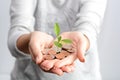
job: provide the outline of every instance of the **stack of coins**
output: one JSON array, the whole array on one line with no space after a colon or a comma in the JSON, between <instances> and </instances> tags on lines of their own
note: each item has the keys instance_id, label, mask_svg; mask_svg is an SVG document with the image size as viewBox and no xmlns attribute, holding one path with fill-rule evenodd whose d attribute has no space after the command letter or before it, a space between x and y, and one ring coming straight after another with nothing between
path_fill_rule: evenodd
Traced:
<instances>
[{"instance_id":1,"label":"stack of coins","mask_svg":"<svg viewBox=\"0 0 120 80\"><path fill-rule=\"evenodd\" d=\"M56 46L54 46L51 48L44 49L44 51L42 51L44 59L47 60L60 59L60 60L75 52L75 49L70 45L63 45L62 48L57 48L60 50L55 50L57 49Z\"/></svg>"}]
</instances>

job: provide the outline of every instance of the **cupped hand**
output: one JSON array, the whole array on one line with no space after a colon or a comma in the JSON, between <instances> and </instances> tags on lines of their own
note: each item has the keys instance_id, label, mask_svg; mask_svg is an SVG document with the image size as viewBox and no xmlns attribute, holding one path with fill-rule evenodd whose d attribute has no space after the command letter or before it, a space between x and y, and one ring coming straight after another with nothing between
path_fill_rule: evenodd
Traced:
<instances>
[{"instance_id":1,"label":"cupped hand","mask_svg":"<svg viewBox=\"0 0 120 80\"><path fill-rule=\"evenodd\" d=\"M53 73L60 75L62 75L64 71L65 72L70 72L70 68L71 70L73 68L73 64L68 65L70 66L64 65L66 66L62 66L59 68L55 69L54 67L55 63L59 61L58 59L50 60L43 60L43 56L42 51L46 48L48 48L52 45L53 41L53 37L45 33L37 31L33 32L32 32L30 37L29 46L29 51L32 57L32 58L36 63L37 64L38 64L41 69L48 72Z\"/></svg>"},{"instance_id":2,"label":"cupped hand","mask_svg":"<svg viewBox=\"0 0 120 80\"><path fill-rule=\"evenodd\" d=\"M29 51L32 57L32 59L37 63L35 64L40 64L43 58L42 51L43 51L45 47L49 47L50 45L49 44L53 41L53 37L43 32L35 31L31 33L31 35L29 43Z\"/></svg>"},{"instance_id":3,"label":"cupped hand","mask_svg":"<svg viewBox=\"0 0 120 80\"><path fill-rule=\"evenodd\" d=\"M69 65L67 68L67 65L65 66L60 67L62 68L54 69L54 64L59 60L43 60L43 57L42 50L47 47L51 47L51 45L53 41L53 37L45 33L37 31L33 31L35 32L32 32L28 34L24 34L19 37L17 41L17 47L18 49L26 54L30 54L31 55L34 62L36 62L37 65L39 65L39 67L45 71L53 73L60 75L62 75L64 71L68 72L70 67L73 67L73 65Z\"/></svg>"},{"instance_id":4,"label":"cupped hand","mask_svg":"<svg viewBox=\"0 0 120 80\"><path fill-rule=\"evenodd\" d=\"M72 45L76 50L76 52L71 54L65 58L61 60L56 59L54 60L46 60L44 61L40 64L42 68L46 71L49 71L55 73L59 75L62 75L64 71L65 72L69 72L73 71L75 67L74 65L74 61L78 58L81 62L85 62L85 58L84 55L87 50L88 50L89 46L89 41L87 37L81 33L79 32L65 32L61 34L63 40L64 39L71 39L73 41Z\"/></svg>"},{"instance_id":5,"label":"cupped hand","mask_svg":"<svg viewBox=\"0 0 120 80\"><path fill-rule=\"evenodd\" d=\"M29 45L29 50L31 54L33 59L43 70L54 73L60 75L62 75L64 71L65 72L71 72L74 68L73 64L74 64L75 59L77 58L82 62L86 61L85 60L84 54L89 47L89 41L86 36L79 32L65 32L61 34L62 38L65 39L71 39L73 42L72 46L73 44L73 46L76 50L76 52L72 54L71 54L67 57L61 60L46 60L42 61L43 59L42 50L44 50L45 47L49 47L51 42L53 41L53 37L45 33L36 31L34 32L32 32L31 35ZM41 64L41 60L42 62Z\"/></svg>"},{"instance_id":6,"label":"cupped hand","mask_svg":"<svg viewBox=\"0 0 120 80\"><path fill-rule=\"evenodd\" d=\"M64 39L71 39L72 41L72 45L76 50L76 52L71 54L65 58L56 62L55 65L56 68L59 68L63 66L73 64L77 57L81 62L85 62L85 56L84 56L86 51L88 50L89 46L89 41L87 37L80 32L65 32L61 34L63 40Z\"/></svg>"}]
</instances>

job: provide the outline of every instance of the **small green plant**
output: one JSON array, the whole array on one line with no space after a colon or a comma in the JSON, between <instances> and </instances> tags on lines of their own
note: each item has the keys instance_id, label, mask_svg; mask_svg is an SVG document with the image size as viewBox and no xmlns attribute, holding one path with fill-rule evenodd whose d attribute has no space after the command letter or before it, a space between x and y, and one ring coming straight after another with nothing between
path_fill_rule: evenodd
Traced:
<instances>
[{"instance_id":1,"label":"small green plant","mask_svg":"<svg viewBox=\"0 0 120 80\"><path fill-rule=\"evenodd\" d=\"M56 40L54 41L54 45L58 48L62 48L63 44L71 44L72 42L72 40L68 39L62 39L62 37L60 35L60 27L58 23L55 23L54 28L54 32L56 36Z\"/></svg>"}]
</instances>

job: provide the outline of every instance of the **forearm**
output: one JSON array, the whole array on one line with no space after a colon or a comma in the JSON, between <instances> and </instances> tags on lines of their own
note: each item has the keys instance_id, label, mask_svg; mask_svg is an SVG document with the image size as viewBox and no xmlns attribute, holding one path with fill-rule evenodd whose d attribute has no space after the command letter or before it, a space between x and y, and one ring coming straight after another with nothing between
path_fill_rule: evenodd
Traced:
<instances>
[{"instance_id":1,"label":"forearm","mask_svg":"<svg viewBox=\"0 0 120 80\"><path fill-rule=\"evenodd\" d=\"M24 53L28 52L27 53L29 52L27 48L29 39L28 38L28 34L33 31L34 31L34 25L35 21L34 14L36 7L37 0L22 0L18 1L14 0L11 0L10 11L10 22L11 20L10 24L11 22L10 26L11 26L9 30L8 37L8 47L12 55L13 56L18 59L19 58L29 57L30 56Z\"/></svg>"},{"instance_id":2,"label":"forearm","mask_svg":"<svg viewBox=\"0 0 120 80\"><path fill-rule=\"evenodd\" d=\"M21 51L25 53L29 54L29 50L28 47L30 39L30 33L28 34L24 34L19 37L16 43L17 48Z\"/></svg>"}]
</instances>

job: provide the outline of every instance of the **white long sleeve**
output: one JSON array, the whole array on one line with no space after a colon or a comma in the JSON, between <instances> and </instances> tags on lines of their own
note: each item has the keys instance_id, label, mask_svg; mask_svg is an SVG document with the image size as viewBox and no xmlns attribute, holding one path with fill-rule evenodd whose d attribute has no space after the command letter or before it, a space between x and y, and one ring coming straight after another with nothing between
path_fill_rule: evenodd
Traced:
<instances>
[{"instance_id":1,"label":"white long sleeve","mask_svg":"<svg viewBox=\"0 0 120 80\"><path fill-rule=\"evenodd\" d=\"M9 32L8 45L11 52L12 50L12 53L15 53L14 56L18 56L17 55L16 53L17 52L19 53L23 53L18 50L15 49L17 49L15 45L16 41L20 35L31 32L34 28L34 24L35 24L35 27L39 28L41 28L39 27L44 25L46 26L50 26L51 25L47 25L45 24L47 23L43 23L43 25L39 22L45 21L43 19L50 16L43 16L48 13L51 13L47 15L49 15L53 14L56 18L55 11L56 13L57 9L55 9L56 6L53 6L54 3L51 5L54 7L49 6L49 4L46 8L47 1L33 0L22 0L20 1L16 0L12 0L10 12L11 18L11 27ZM66 4L65 8L66 9L60 10L64 12L63 16L61 17L61 14L57 13L58 15L57 14L58 19L60 19L60 24L63 24L62 27L66 26L66 28L70 26L72 26L72 30L76 31L80 31L88 37L90 41L90 45L92 46L92 42L94 42L95 41L91 41L96 39L96 35L99 33L100 29L100 25L103 19L104 14L106 5L106 0L75 0L74 2L76 5L76 6L73 4L73 1L68 1L67 0L68 4ZM39 12L35 14L39 15L36 18L38 18L35 23L35 15L34 17L36 8L38 8ZM66 19L66 23L63 19L64 23L62 21L61 23L62 18L64 18ZM76 11L71 14L72 10L74 11ZM45 27L42 27L42 29L45 29ZM48 3L51 2L53 1L48 1ZM51 9L51 12L48 11ZM69 19L72 18L73 18L73 20ZM40 15L41 13L41 17L39 17ZM66 31L68 30L64 30L62 31ZM60 8L58 8L59 11ZM47 27L46 30L47 32ZM56 0L55 2L57 2ZM38 3L39 5L37 5ZM60 17L58 17L59 15ZM40 4L39 3L40 1ZM71 9L68 9L69 8ZM42 10L43 9L45 10ZM44 12L45 11L47 12ZM51 19L52 21L52 18ZM53 21L54 23L54 20ZM50 28L49 29L50 31Z\"/></svg>"},{"instance_id":2,"label":"white long sleeve","mask_svg":"<svg viewBox=\"0 0 120 80\"><path fill-rule=\"evenodd\" d=\"M81 2L79 13L77 15L77 20L75 24L75 27L73 27L73 30L82 32L82 33L86 35L90 41L90 48L92 48L92 45L95 41L99 32L100 32L100 26L103 20L104 15L105 11L106 5L107 0L80 0L80 4Z\"/></svg>"},{"instance_id":3,"label":"white long sleeve","mask_svg":"<svg viewBox=\"0 0 120 80\"><path fill-rule=\"evenodd\" d=\"M101 80L101 78L99 68L99 61L97 48L96 43L97 36L100 31L100 23L101 25L103 19L106 6L106 1L108 0L11 0L11 6L10 11L11 23L8 36L8 46L12 55L16 58L16 61L15 66L12 72L11 80L67 80L65 79L72 80ZM45 72L38 67L30 58L25 58L30 56L25 54L24 53L17 49L16 44L17 39L23 34L29 33L36 30L38 31L42 31L47 33L53 35L53 26L56 21L60 24L61 30L61 32L70 31L79 31L86 35L88 38L90 42L90 49L85 53L89 53L86 57L85 55L86 60L84 64L79 61L75 60L76 67L73 73L66 73L62 76L58 76L54 74Z\"/></svg>"},{"instance_id":4,"label":"white long sleeve","mask_svg":"<svg viewBox=\"0 0 120 80\"><path fill-rule=\"evenodd\" d=\"M26 56L25 54L17 49L16 44L17 39L23 34L28 33L32 31L33 31L33 29L35 21L34 17L34 13L36 6L36 0L19 0L21 1L16 0L12 0L11 2L10 11L11 23L10 27L11 26L9 31L8 38L8 46L13 56L17 57L17 58Z\"/></svg>"}]
</instances>

